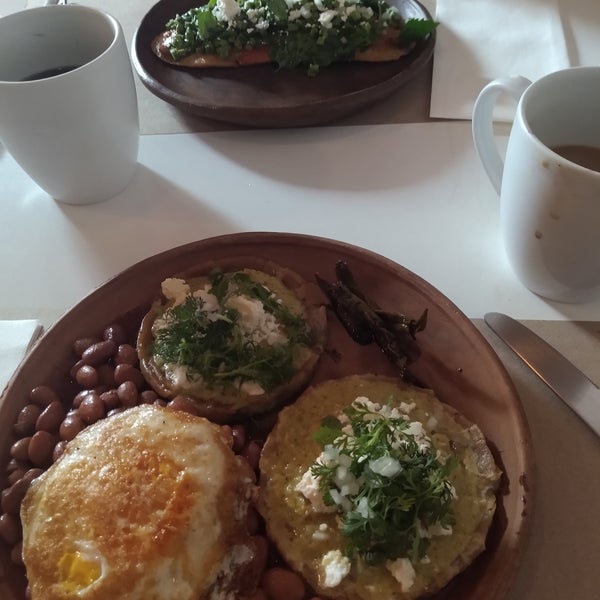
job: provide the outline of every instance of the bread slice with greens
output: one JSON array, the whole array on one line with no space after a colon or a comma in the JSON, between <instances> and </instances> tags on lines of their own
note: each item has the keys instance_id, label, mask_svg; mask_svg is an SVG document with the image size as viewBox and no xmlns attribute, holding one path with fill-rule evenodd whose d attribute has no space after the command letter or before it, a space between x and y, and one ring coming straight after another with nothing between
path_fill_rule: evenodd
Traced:
<instances>
[{"instance_id":1,"label":"bread slice with greens","mask_svg":"<svg viewBox=\"0 0 600 600\"><path fill-rule=\"evenodd\" d=\"M426 19L413 19L403 20L397 8L384 0L210 0L205 4L174 17L166 23L166 29L152 41L152 50L162 60L176 65L195 68L244 66L274 62L280 69L303 67L311 74L316 74L322 68L337 62L348 61L379 62L396 60L408 53L418 39L424 38L435 29L436 22Z\"/></svg>"},{"instance_id":2,"label":"bread slice with greens","mask_svg":"<svg viewBox=\"0 0 600 600\"><path fill-rule=\"evenodd\" d=\"M326 313L316 286L308 283L296 273L273 262L248 257L208 264L162 282L162 292L142 321L137 343L141 369L147 380L159 395L167 399L183 396L193 401L200 414L218 421L229 421L235 418L266 412L285 402L305 387L311 379L323 349L326 333Z\"/></svg>"},{"instance_id":3,"label":"bread slice with greens","mask_svg":"<svg viewBox=\"0 0 600 600\"><path fill-rule=\"evenodd\" d=\"M438 400L432 391L409 386L402 380L367 374L326 381L306 390L294 404L283 409L264 446L260 462L259 509L265 519L268 534L291 567L303 576L319 597L340 600L413 600L438 592L483 551L496 506L495 495L501 474L479 428L452 408Z\"/></svg>"}]
</instances>

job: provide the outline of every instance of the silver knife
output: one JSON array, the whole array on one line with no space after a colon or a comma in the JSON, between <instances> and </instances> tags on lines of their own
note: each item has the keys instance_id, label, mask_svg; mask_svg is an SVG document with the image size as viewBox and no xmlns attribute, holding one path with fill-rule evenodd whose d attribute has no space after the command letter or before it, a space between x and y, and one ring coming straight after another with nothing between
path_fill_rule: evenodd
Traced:
<instances>
[{"instance_id":1,"label":"silver knife","mask_svg":"<svg viewBox=\"0 0 600 600\"><path fill-rule=\"evenodd\" d=\"M519 322L504 314L498 313L486 313L483 320L507 345L514 352L531 368L538 377L553 390L596 434L600 436L600 389L578 369L561 354L540 337Z\"/></svg>"}]
</instances>

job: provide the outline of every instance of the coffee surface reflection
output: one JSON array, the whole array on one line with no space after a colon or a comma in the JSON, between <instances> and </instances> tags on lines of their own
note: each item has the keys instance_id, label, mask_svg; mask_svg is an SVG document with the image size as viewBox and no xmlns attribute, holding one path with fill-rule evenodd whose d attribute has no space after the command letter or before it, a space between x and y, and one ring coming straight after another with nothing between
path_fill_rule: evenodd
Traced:
<instances>
[{"instance_id":1,"label":"coffee surface reflection","mask_svg":"<svg viewBox=\"0 0 600 600\"><path fill-rule=\"evenodd\" d=\"M562 145L553 147L552 150L564 158L588 169L600 172L600 147L584 145Z\"/></svg>"}]
</instances>

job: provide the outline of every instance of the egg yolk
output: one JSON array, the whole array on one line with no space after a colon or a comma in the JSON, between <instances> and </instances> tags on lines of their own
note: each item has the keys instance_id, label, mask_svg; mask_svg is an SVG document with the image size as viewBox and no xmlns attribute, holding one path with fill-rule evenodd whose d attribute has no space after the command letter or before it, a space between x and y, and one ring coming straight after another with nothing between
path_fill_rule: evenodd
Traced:
<instances>
[{"instance_id":1,"label":"egg yolk","mask_svg":"<svg viewBox=\"0 0 600 600\"><path fill-rule=\"evenodd\" d=\"M101 567L97 560L90 559L78 551L64 553L59 562L60 576L66 590L71 591L78 591L89 586L100 578L101 574Z\"/></svg>"}]
</instances>

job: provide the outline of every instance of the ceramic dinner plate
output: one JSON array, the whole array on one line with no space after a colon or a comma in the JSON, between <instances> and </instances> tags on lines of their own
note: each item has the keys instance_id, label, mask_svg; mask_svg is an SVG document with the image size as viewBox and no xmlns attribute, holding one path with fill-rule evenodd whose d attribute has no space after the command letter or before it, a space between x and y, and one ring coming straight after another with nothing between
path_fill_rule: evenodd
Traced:
<instances>
[{"instance_id":1,"label":"ceramic dinner plate","mask_svg":"<svg viewBox=\"0 0 600 600\"><path fill-rule=\"evenodd\" d=\"M303 69L284 71L270 65L256 65L252 67L196 69L172 66L163 62L152 53L150 46L155 36L164 31L166 22L176 15L203 4L207 0L160 0L143 18L134 36L131 51L134 67L143 84L156 96L184 111L204 117L242 125L265 127L291 127L321 124L349 115L387 96L411 80L431 59L435 43L435 32L417 44L409 54L397 61L382 63L351 63L334 65L322 70L317 77L308 77ZM430 19L432 15L415 0L388 0L399 9L402 18Z\"/></svg>"},{"instance_id":2,"label":"ceramic dinner plate","mask_svg":"<svg viewBox=\"0 0 600 600\"><path fill-rule=\"evenodd\" d=\"M10 425L26 402L30 390L37 385L49 384L66 397L74 393L67 375L74 358L71 353L72 342L77 338L100 334L106 326L117 321L123 322L134 340L142 316L159 290L161 281L206 261L242 256L255 256L270 259L293 269L311 282L316 272L333 281L335 261L345 258L360 286L383 308L417 318L425 308L429 311L428 327L417 337L422 354L411 370L420 380L435 391L441 400L450 404L481 427L504 475L498 497L498 509L488 536L487 550L436 598L459 600L500 600L505 594L517 565L531 517L533 458L528 428L520 402L509 376L491 347L466 316L442 294L420 277L388 259L363 249L340 242L316 237L281 233L243 233L217 237L180 246L137 263L94 291L65 314L38 342L13 378L0 401L0 475L2 487L6 486L5 467L8 461L10 445L15 441ZM359 345L351 341L334 316L330 316L326 350L314 378L314 382L355 373L368 372L393 375L394 371L377 347ZM0 541L0 597L4 600L24 600L24 571L10 562L8 548Z\"/></svg>"}]
</instances>

